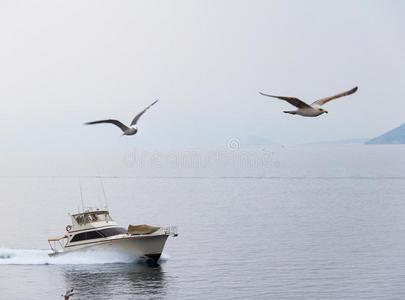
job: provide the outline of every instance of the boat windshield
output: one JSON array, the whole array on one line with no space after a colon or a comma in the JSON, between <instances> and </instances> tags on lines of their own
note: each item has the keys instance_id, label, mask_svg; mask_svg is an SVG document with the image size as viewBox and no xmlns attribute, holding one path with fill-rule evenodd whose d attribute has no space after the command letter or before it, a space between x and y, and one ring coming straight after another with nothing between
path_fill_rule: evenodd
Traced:
<instances>
[{"instance_id":1,"label":"boat windshield","mask_svg":"<svg viewBox=\"0 0 405 300\"><path fill-rule=\"evenodd\" d=\"M76 242L80 241L87 240L102 238L113 236L121 234L126 234L127 230L123 228L119 227L111 227L113 228L100 229L102 230L89 231L81 233L76 234L71 240L71 242Z\"/></svg>"},{"instance_id":2,"label":"boat windshield","mask_svg":"<svg viewBox=\"0 0 405 300\"><path fill-rule=\"evenodd\" d=\"M94 222L103 221L107 222L112 220L108 212L104 211L96 211L94 212L88 212L80 214L74 216L75 221L80 225L81 225Z\"/></svg>"}]
</instances>

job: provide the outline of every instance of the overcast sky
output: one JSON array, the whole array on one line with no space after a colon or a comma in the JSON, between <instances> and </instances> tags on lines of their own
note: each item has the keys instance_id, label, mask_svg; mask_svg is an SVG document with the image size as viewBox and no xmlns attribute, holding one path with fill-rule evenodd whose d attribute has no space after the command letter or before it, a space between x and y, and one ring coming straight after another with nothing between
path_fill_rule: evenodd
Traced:
<instances>
[{"instance_id":1,"label":"overcast sky","mask_svg":"<svg viewBox=\"0 0 405 300\"><path fill-rule=\"evenodd\" d=\"M165 147L169 146L194 147L225 145L229 138L256 135L281 143L291 144L362 137L372 137L405 122L404 76L405 64L405 1L399 1L196 1L55 1L32 1L0 0L0 115L0 141L2 153L54 149L79 152L83 149L98 151L111 145ZM311 101L357 86L359 90L356 94L327 104L328 114L315 118L305 118L283 114L283 110L291 108L287 103L260 96L257 91L294 96ZM129 123L134 115L157 98L161 100L139 121L140 133L133 137L121 137L118 128L106 125L83 127L82 122L113 117Z\"/></svg>"}]
</instances>

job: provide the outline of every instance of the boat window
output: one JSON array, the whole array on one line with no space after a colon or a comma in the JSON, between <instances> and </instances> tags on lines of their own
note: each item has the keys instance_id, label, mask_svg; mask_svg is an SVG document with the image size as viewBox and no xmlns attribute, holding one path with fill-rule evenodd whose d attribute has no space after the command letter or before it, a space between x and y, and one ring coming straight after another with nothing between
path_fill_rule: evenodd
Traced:
<instances>
[{"instance_id":1,"label":"boat window","mask_svg":"<svg viewBox=\"0 0 405 300\"><path fill-rule=\"evenodd\" d=\"M76 222L79 224L84 224L85 222L84 216L83 215L79 215L75 217Z\"/></svg>"},{"instance_id":2,"label":"boat window","mask_svg":"<svg viewBox=\"0 0 405 300\"><path fill-rule=\"evenodd\" d=\"M100 238L113 236L121 234L126 234L127 230L123 228L117 227L113 227L115 228L108 228L96 231L92 231L80 233L75 235L74 236L71 240L71 242L75 242L87 240L96 239Z\"/></svg>"},{"instance_id":3,"label":"boat window","mask_svg":"<svg viewBox=\"0 0 405 300\"><path fill-rule=\"evenodd\" d=\"M111 216L110 218L109 214L105 213L100 213L98 214L97 215L97 220L100 221L112 221Z\"/></svg>"},{"instance_id":4,"label":"boat window","mask_svg":"<svg viewBox=\"0 0 405 300\"><path fill-rule=\"evenodd\" d=\"M71 242L75 242L79 241L95 239L100 238L104 237L103 236L100 232L96 231L89 231L91 232L86 232L78 234L75 235L71 240Z\"/></svg>"},{"instance_id":5,"label":"boat window","mask_svg":"<svg viewBox=\"0 0 405 300\"><path fill-rule=\"evenodd\" d=\"M108 228L100 230L98 231L105 237L113 236L115 235L122 234L126 234L127 232L127 230L123 228L117 227L113 227L115 228Z\"/></svg>"}]
</instances>

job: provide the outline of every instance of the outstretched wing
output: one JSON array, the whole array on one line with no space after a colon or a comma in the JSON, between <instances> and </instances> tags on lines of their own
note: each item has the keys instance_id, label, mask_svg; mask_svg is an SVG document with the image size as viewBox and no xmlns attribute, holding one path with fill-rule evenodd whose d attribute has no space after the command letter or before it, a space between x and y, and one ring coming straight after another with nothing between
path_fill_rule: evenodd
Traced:
<instances>
[{"instance_id":1,"label":"outstretched wing","mask_svg":"<svg viewBox=\"0 0 405 300\"><path fill-rule=\"evenodd\" d=\"M128 127L119 121L118 120L110 119L105 119L107 120L102 120L90 122L85 123L85 125L91 125L104 123L108 123L113 124L117 126L123 131L130 129Z\"/></svg>"},{"instance_id":2,"label":"outstretched wing","mask_svg":"<svg viewBox=\"0 0 405 300\"><path fill-rule=\"evenodd\" d=\"M323 98L318 100L311 104L317 106L321 106L332 100L342 97L350 95L354 93L358 90L358 88L357 86L349 90L332 96Z\"/></svg>"},{"instance_id":3,"label":"outstretched wing","mask_svg":"<svg viewBox=\"0 0 405 300\"><path fill-rule=\"evenodd\" d=\"M66 291L65 295L63 295L61 296L66 298L64 299L67 299L72 296L74 295L74 290L73 288L71 289Z\"/></svg>"},{"instance_id":4,"label":"outstretched wing","mask_svg":"<svg viewBox=\"0 0 405 300\"><path fill-rule=\"evenodd\" d=\"M156 100L142 111L135 116L131 123L131 126L136 124L142 115L151 107L159 101L160 100Z\"/></svg>"},{"instance_id":5,"label":"outstretched wing","mask_svg":"<svg viewBox=\"0 0 405 300\"><path fill-rule=\"evenodd\" d=\"M299 99L295 97L291 97L279 96L270 95L263 93L259 92L260 94L264 96L276 98L286 101L292 105L298 108L311 108L311 106Z\"/></svg>"}]
</instances>

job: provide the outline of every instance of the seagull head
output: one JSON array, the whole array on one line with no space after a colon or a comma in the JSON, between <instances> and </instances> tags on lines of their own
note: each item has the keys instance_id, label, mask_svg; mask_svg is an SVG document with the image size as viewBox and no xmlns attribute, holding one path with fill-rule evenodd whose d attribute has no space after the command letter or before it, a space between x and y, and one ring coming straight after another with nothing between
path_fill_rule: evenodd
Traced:
<instances>
[{"instance_id":1,"label":"seagull head","mask_svg":"<svg viewBox=\"0 0 405 300\"><path fill-rule=\"evenodd\" d=\"M321 108L319 108L319 110L323 115L323 113L327 113L329 112Z\"/></svg>"}]
</instances>

